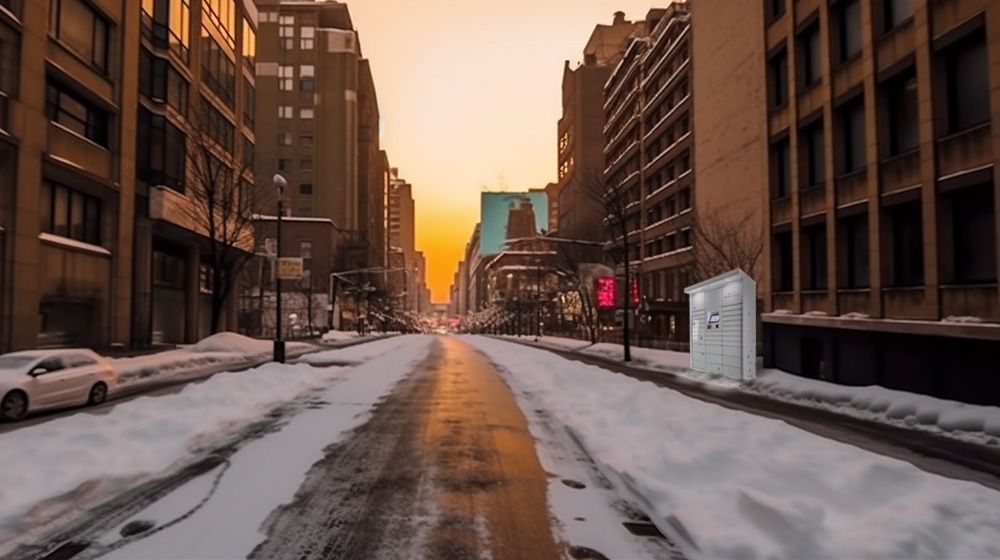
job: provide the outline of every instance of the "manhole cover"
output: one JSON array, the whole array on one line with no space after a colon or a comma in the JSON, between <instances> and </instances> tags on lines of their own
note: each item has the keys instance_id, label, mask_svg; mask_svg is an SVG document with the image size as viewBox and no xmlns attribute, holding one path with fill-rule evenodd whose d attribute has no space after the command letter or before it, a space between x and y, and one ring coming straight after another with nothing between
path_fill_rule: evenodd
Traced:
<instances>
[{"instance_id":1,"label":"manhole cover","mask_svg":"<svg viewBox=\"0 0 1000 560\"><path fill-rule=\"evenodd\" d=\"M655 537L665 538L661 531L653 524L648 522L624 522L623 524L626 529L633 534L638 536Z\"/></svg>"},{"instance_id":2,"label":"manhole cover","mask_svg":"<svg viewBox=\"0 0 1000 560\"><path fill-rule=\"evenodd\" d=\"M128 537L145 532L151 529L155 526L155 522L147 520L136 520L131 522L130 522L120 529L120 535L123 537Z\"/></svg>"}]
</instances>

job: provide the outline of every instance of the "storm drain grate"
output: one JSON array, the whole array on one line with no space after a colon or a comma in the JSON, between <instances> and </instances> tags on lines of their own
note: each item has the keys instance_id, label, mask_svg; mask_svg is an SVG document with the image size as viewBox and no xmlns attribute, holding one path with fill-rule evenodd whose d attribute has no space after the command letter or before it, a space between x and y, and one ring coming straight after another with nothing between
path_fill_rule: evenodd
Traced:
<instances>
[{"instance_id":1,"label":"storm drain grate","mask_svg":"<svg viewBox=\"0 0 1000 560\"><path fill-rule=\"evenodd\" d=\"M665 536L652 522L636 522L623 522L624 527L631 533L638 536L666 538Z\"/></svg>"},{"instance_id":2,"label":"storm drain grate","mask_svg":"<svg viewBox=\"0 0 1000 560\"><path fill-rule=\"evenodd\" d=\"M45 556L40 560L69 560L89 548L90 543L82 542L73 542L72 541L63 544Z\"/></svg>"}]
</instances>

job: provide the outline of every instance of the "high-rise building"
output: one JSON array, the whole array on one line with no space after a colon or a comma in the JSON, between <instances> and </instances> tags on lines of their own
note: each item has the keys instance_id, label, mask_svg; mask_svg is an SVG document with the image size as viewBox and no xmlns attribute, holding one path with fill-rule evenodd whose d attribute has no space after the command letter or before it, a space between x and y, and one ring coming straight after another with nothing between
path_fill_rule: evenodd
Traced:
<instances>
[{"instance_id":1,"label":"high-rise building","mask_svg":"<svg viewBox=\"0 0 1000 560\"><path fill-rule=\"evenodd\" d=\"M389 291L398 294L406 292L403 301L404 309L415 310L419 307L418 278L414 272L418 265L418 258L415 246L415 203L412 193L412 186L398 176L398 170L393 168L391 172L392 177L389 182L388 211L388 254L391 269L402 269L403 275L394 273L391 279L393 288ZM397 284L401 279L403 284Z\"/></svg>"},{"instance_id":2,"label":"high-rise building","mask_svg":"<svg viewBox=\"0 0 1000 560\"><path fill-rule=\"evenodd\" d=\"M954 1L841 0L827 3L772 0L733 7L726 1L694 2L694 19L724 35L733 58L756 57L730 76L730 95L720 94L713 104L721 119L724 114L756 114L756 124L737 118L717 154L720 159L755 147L764 172L758 177L750 157L736 158L750 169L745 188L758 193L764 252L762 283L765 363L797 374L848 384L877 384L959 400L996 403L997 381L991 366L1000 356L1000 336L991 324L1000 321L996 220L998 141L995 123L1000 100L997 71L1000 53L990 47L1000 23L1000 4L986 0ZM696 31L696 80L703 80L701 56L717 54L701 47L700 27ZM703 66L721 85L726 67ZM697 167L699 192L704 182L725 180L725 173L708 180ZM743 197L742 189L730 187L733 196Z\"/></svg>"},{"instance_id":3,"label":"high-rise building","mask_svg":"<svg viewBox=\"0 0 1000 560\"><path fill-rule=\"evenodd\" d=\"M536 228L536 219L534 207L530 199L525 198L511 201L508 211L505 232L505 239L507 240L533 237L537 235Z\"/></svg>"},{"instance_id":4,"label":"high-rise building","mask_svg":"<svg viewBox=\"0 0 1000 560\"><path fill-rule=\"evenodd\" d=\"M0 249L3 264L0 276L0 350L52 345L141 346L155 341L180 342L193 340L207 331L208 295L213 288L206 280L203 247L206 233L190 220L195 202L188 187L194 164L191 148L195 137L208 139L224 169L240 169L246 146L254 143L252 112L248 121L246 95L252 97L254 78L252 67L256 10L250 1L146 0L139 2L33 1L11 0L0 2ZM235 303L222 316L221 326L235 328Z\"/></svg>"},{"instance_id":5,"label":"high-rise building","mask_svg":"<svg viewBox=\"0 0 1000 560\"><path fill-rule=\"evenodd\" d=\"M562 115L558 123L558 147L557 151L558 181L545 188L549 195L550 232L566 238L585 239L596 241L604 239L603 219L606 214L601 199L603 179L605 138L603 133L604 117L604 86L623 53L629 36L641 32L644 23L627 21L622 12L615 12L612 25L600 24L596 26L583 50L583 62L574 68L566 61L563 69L562 92Z\"/></svg>"},{"instance_id":6,"label":"high-rise building","mask_svg":"<svg viewBox=\"0 0 1000 560\"><path fill-rule=\"evenodd\" d=\"M643 308L650 318L647 337L683 349L688 342L688 307L683 288L690 283L693 268L694 220L692 205L694 189L690 46L690 19L687 2L674 2L668 8L650 10L640 29L630 38L622 59L612 71L604 89L606 184L615 194L613 223L608 230L613 238L612 250L624 257L638 282Z\"/></svg>"}]
</instances>

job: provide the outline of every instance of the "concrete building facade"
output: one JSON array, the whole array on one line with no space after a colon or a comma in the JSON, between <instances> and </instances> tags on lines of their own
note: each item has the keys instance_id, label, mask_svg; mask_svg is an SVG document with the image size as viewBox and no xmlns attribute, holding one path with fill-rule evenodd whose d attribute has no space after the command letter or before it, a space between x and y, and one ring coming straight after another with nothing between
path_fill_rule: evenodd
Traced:
<instances>
[{"instance_id":1,"label":"concrete building facade","mask_svg":"<svg viewBox=\"0 0 1000 560\"><path fill-rule=\"evenodd\" d=\"M636 333L656 345L685 349L688 339L688 307L683 289L692 279L694 232L693 206L694 194L690 16L687 2L674 2L667 9L651 9L639 31L630 38L621 61L612 71L604 90L605 186L613 192L611 207L615 218L608 230L612 240L611 250L620 255L619 263L627 262L638 282L644 321ZM625 235L628 241L628 255L624 255Z\"/></svg>"},{"instance_id":2,"label":"concrete building facade","mask_svg":"<svg viewBox=\"0 0 1000 560\"><path fill-rule=\"evenodd\" d=\"M253 36L257 21L253 3L233 0L217 2L154 0L131 2L56 0L49 2L16 0L0 3L0 213L2 272L0 276L0 351L52 345L141 346L158 341L190 341L205 333L205 298L211 287L204 284L204 233L183 217L193 204L184 187L192 170L186 153L192 135L209 131L198 116L213 110L217 159L230 169L238 168L242 145L254 143L253 124L242 119L245 93L253 88L253 73L243 62L253 54L243 39ZM158 287L171 290L172 316L168 320L156 303ZM235 305L226 313L225 324L235 324Z\"/></svg>"},{"instance_id":3,"label":"concrete building facade","mask_svg":"<svg viewBox=\"0 0 1000 560\"><path fill-rule=\"evenodd\" d=\"M603 133L604 117L604 87L612 70L621 58L629 36L641 31L643 23L626 21L623 12L615 12L612 25L600 24L596 26L583 50L583 62L574 68L566 61L563 69L562 92L562 114L557 126L558 140L557 147L557 182L549 185L546 190L549 195L549 233L571 238L595 241L604 239L603 219L606 214L600 195L605 164L604 155L605 138Z\"/></svg>"},{"instance_id":4,"label":"concrete building facade","mask_svg":"<svg viewBox=\"0 0 1000 560\"><path fill-rule=\"evenodd\" d=\"M694 2L697 107L703 97L716 108L715 115L698 114L696 126L706 135L726 124L729 136L703 136L698 145L697 166L700 206L702 189L716 200L752 201L756 193L765 239L761 275L765 363L797 374L847 384L876 384L958 400L997 404L997 381L991 366L1000 356L1000 342L991 323L1000 322L1000 292L998 286L997 165L1000 107L1000 5L985 0L902 1L840 0L831 2L774 0L743 4L737 11L727 2ZM746 60L742 71L726 76L726 68L709 60ZM701 92L698 87L729 83L729 92ZM717 162L733 156L737 165L727 171ZM747 114L758 115L756 127ZM745 171L744 182L732 181Z\"/></svg>"}]
</instances>

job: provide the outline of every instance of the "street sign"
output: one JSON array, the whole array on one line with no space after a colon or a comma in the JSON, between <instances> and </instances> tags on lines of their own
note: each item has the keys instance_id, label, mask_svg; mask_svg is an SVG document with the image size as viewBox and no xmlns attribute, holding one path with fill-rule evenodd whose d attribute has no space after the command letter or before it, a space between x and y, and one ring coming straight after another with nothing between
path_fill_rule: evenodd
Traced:
<instances>
[{"instance_id":1,"label":"street sign","mask_svg":"<svg viewBox=\"0 0 1000 560\"><path fill-rule=\"evenodd\" d=\"M278 260L278 278L282 280L300 280L303 276L303 259L299 257L283 257Z\"/></svg>"}]
</instances>

